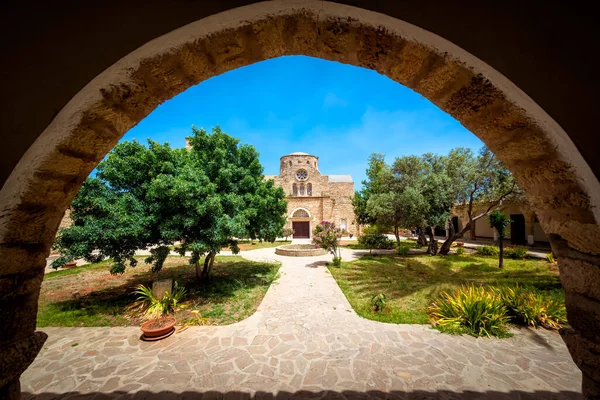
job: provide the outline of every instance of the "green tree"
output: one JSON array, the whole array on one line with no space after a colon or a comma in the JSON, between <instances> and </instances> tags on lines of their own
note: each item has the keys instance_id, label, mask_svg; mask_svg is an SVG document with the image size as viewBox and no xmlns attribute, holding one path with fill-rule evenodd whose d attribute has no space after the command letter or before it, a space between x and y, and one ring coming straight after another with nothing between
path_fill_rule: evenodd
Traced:
<instances>
[{"instance_id":1,"label":"green tree","mask_svg":"<svg viewBox=\"0 0 600 400\"><path fill-rule=\"evenodd\" d=\"M367 211L367 204L371 195L378 192L379 184L378 176L382 169L386 167L385 159L384 155L377 153L373 153L369 156L368 163L368 167L366 171L367 180L362 181L363 187L362 191L356 191L352 199L352 203L356 220L359 225L366 225L376 223L375 218L370 215Z\"/></svg>"},{"instance_id":2,"label":"green tree","mask_svg":"<svg viewBox=\"0 0 600 400\"><path fill-rule=\"evenodd\" d=\"M484 146L476 157L470 150L462 148L455 149L450 152L446 161L447 174L450 179L449 187L452 194L454 204L464 208L467 212L468 220L463 229L450 235L443 244L439 252L443 255L447 255L453 242L461 237L475 226L475 222L489 214L506 200L521 196L522 193L513 176L493 154L489 149ZM475 208L482 205L484 210L476 214Z\"/></svg>"},{"instance_id":3,"label":"green tree","mask_svg":"<svg viewBox=\"0 0 600 400\"><path fill-rule=\"evenodd\" d=\"M501 270L504 266L504 253L503 240L506 235L506 229L510 223L514 222L509 219L507 215L503 213L498 210L495 210L489 214L488 219L491 227L495 229L498 233L499 251L499 267Z\"/></svg>"},{"instance_id":4,"label":"green tree","mask_svg":"<svg viewBox=\"0 0 600 400\"><path fill-rule=\"evenodd\" d=\"M136 142L119 143L97 169L97 176L87 180L72 204L73 226L61 231L56 244L63 256L54 263L59 266L70 260L82 257L93 263L108 257L114 259L113 273L124 272L127 261L131 267L136 265L135 250L151 248L151 255L145 262L153 264L153 271L159 271L169 253L169 245L181 240L180 255L190 251L192 255L190 262L195 265L197 276L202 279L208 278L216 255L225 246L238 253L237 238L248 237L272 241L282 232L286 207L283 190L274 186L272 181L264 181L258 154L252 146L239 144L239 140L224 133L216 126L210 135L202 129L193 128L190 140L192 150L176 149L150 141L148 148ZM205 259L202 268L199 262L204 255Z\"/></svg>"}]
</instances>

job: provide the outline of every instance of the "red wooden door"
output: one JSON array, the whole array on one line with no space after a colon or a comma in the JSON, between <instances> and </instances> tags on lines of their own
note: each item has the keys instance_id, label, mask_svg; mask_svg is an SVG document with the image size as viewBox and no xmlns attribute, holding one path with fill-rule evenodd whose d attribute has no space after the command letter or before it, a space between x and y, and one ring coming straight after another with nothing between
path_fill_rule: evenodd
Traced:
<instances>
[{"instance_id":1,"label":"red wooden door","mask_svg":"<svg viewBox=\"0 0 600 400\"><path fill-rule=\"evenodd\" d=\"M294 233L293 238L310 238L310 226L308 221L304 222L292 222L292 228L294 229Z\"/></svg>"}]
</instances>

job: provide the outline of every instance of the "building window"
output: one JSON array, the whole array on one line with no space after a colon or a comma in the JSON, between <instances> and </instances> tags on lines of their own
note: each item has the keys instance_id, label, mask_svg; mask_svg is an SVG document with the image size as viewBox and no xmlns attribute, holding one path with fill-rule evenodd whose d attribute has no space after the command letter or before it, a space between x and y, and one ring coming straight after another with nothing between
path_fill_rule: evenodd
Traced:
<instances>
[{"instance_id":1,"label":"building window","mask_svg":"<svg viewBox=\"0 0 600 400\"><path fill-rule=\"evenodd\" d=\"M298 209L293 213L292 218L309 218L310 216L308 212L306 210L302 209Z\"/></svg>"},{"instance_id":2,"label":"building window","mask_svg":"<svg viewBox=\"0 0 600 400\"><path fill-rule=\"evenodd\" d=\"M347 228L347 223L346 219L342 219L340 225L341 230L345 231Z\"/></svg>"},{"instance_id":3,"label":"building window","mask_svg":"<svg viewBox=\"0 0 600 400\"><path fill-rule=\"evenodd\" d=\"M308 179L308 172L304 169L299 169L296 174L296 179L300 181L304 181Z\"/></svg>"},{"instance_id":4,"label":"building window","mask_svg":"<svg viewBox=\"0 0 600 400\"><path fill-rule=\"evenodd\" d=\"M312 196L312 185L313 184L309 183L307 185L307 194L308 196Z\"/></svg>"},{"instance_id":5,"label":"building window","mask_svg":"<svg viewBox=\"0 0 600 400\"><path fill-rule=\"evenodd\" d=\"M292 162L290 159L289 164L289 166L292 167Z\"/></svg>"},{"instance_id":6,"label":"building window","mask_svg":"<svg viewBox=\"0 0 600 400\"><path fill-rule=\"evenodd\" d=\"M308 159L306 163L309 165L310 165L310 161L309 163Z\"/></svg>"},{"instance_id":7,"label":"building window","mask_svg":"<svg viewBox=\"0 0 600 400\"><path fill-rule=\"evenodd\" d=\"M303 183L301 183L300 186L300 196L304 196L305 194L305 187Z\"/></svg>"},{"instance_id":8,"label":"building window","mask_svg":"<svg viewBox=\"0 0 600 400\"><path fill-rule=\"evenodd\" d=\"M297 185L295 182L293 185L293 195L296 196L298 195L298 190Z\"/></svg>"}]
</instances>

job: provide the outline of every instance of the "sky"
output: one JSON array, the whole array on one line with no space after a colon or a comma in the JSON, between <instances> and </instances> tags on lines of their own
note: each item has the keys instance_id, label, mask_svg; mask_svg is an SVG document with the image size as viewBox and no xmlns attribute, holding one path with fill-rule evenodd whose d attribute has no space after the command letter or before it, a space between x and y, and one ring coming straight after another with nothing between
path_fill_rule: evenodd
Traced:
<instances>
[{"instance_id":1,"label":"sky","mask_svg":"<svg viewBox=\"0 0 600 400\"><path fill-rule=\"evenodd\" d=\"M451 117L419 94L371 70L304 56L288 56L265 61L231 71L200 83L161 105L124 136L122 140L137 140L145 144L147 138L176 147L183 147L192 125L209 130L218 125L227 133L255 147L259 152L265 175L277 175L279 171L279 157L294 152L305 152L319 157L319 169L322 174L350 174L358 191L364 179L368 156L373 152L382 153L390 163L398 156L430 152L444 154L454 147L467 147L477 151L483 144L480 140Z\"/></svg>"}]
</instances>

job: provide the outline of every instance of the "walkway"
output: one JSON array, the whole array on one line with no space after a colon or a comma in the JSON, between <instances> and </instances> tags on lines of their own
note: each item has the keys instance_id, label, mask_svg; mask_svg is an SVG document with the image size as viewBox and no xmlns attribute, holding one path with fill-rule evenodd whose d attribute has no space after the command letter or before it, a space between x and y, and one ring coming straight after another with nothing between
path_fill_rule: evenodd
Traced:
<instances>
[{"instance_id":1,"label":"walkway","mask_svg":"<svg viewBox=\"0 0 600 400\"><path fill-rule=\"evenodd\" d=\"M354 312L324 264L330 257L296 258L275 256L272 248L243 253L246 258L257 260L279 260L283 262L280 280L272 285L256 313L248 319L234 325L219 327L193 327L160 342L150 343L139 341L139 327L105 328L45 328L50 337L37 359L21 378L25 398L146 399L194 398L221 398L242 399L250 396L288 398L487 398L580 398L580 374L558 334L542 330L519 330L513 338L501 340L444 335L420 325L402 325L384 324L360 318ZM362 252L344 249L343 259L353 258Z\"/></svg>"}]
</instances>

